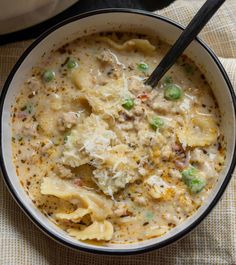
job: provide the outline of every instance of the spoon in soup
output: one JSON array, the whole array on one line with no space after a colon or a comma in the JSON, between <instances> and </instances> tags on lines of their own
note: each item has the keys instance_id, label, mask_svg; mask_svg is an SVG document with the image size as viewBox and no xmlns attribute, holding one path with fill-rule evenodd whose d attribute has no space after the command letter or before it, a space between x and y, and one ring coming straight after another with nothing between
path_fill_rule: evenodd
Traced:
<instances>
[{"instance_id":1,"label":"spoon in soup","mask_svg":"<svg viewBox=\"0 0 236 265\"><path fill-rule=\"evenodd\" d=\"M207 0L197 13L177 40L172 47L167 53L149 77L149 78L145 80L145 84L150 86L154 88L160 80L176 61L193 40L195 39L198 34L211 18L226 0Z\"/></svg>"}]
</instances>

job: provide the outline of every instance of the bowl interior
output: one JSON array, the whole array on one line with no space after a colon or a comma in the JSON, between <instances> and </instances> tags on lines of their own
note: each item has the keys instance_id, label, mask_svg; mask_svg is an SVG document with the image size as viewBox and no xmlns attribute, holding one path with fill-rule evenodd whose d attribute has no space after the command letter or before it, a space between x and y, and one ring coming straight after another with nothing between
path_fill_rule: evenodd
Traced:
<instances>
[{"instance_id":1,"label":"bowl interior","mask_svg":"<svg viewBox=\"0 0 236 265\"><path fill-rule=\"evenodd\" d=\"M1 119L2 131L1 137L2 149L3 170L7 184L16 199L21 206L39 227L57 240L75 248L83 249L100 252L135 252L162 246L173 241L183 235L198 223L214 205L219 198L219 192L227 183L230 177L225 178L228 171L232 171L232 167L233 155L235 151L235 112L231 93L228 87L230 85L227 80L224 71L220 69L217 61L199 41L194 41L187 50L186 53L202 70L210 83L221 110L222 118L222 125L227 145L226 164L219 178L219 181L204 205L191 217L180 225L173 229L162 237L149 240L134 244L124 245L97 246L78 241L70 237L64 232L46 218L34 205L19 183L11 157L11 106L22 84L29 74L32 66L39 61L42 55L76 38L92 33L104 31L127 31L154 35L158 36L169 43L173 43L180 34L182 29L166 19L149 14L150 15L128 11L114 10L109 12L99 12L83 16L78 19L72 19L61 27L55 27L50 34L46 33L28 49L16 66L9 78L6 84L2 97L2 102L3 106Z\"/></svg>"}]
</instances>

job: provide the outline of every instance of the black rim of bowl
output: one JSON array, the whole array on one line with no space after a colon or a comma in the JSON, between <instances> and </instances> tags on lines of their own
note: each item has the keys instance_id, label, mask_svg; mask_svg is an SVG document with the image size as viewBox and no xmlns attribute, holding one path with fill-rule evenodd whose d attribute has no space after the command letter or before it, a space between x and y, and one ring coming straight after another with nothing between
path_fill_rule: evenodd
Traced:
<instances>
[{"instance_id":1,"label":"black rim of bowl","mask_svg":"<svg viewBox=\"0 0 236 265\"><path fill-rule=\"evenodd\" d=\"M161 242L155 243L147 246L143 246L132 249L125 249L120 250L118 249L94 249L93 246L79 246L62 238L55 233L48 230L45 225L41 224L37 219L33 217L30 210L24 206L20 197L15 192L6 169L3 156L2 141L2 129L3 131L2 121L3 107L6 95L11 82L17 70L28 55L44 38L57 29L67 24L83 18L106 13L131 13L150 17L164 21L182 30L184 29L181 25L169 19L159 15L154 14L150 12L123 8L110 8L108 9L103 9L84 13L65 20L55 25L40 36L29 46L16 63L10 73L4 85L0 99L0 116L1 120L0 125L0 130L1 134L0 141L0 164L2 171L4 180L11 194L17 203L35 225L43 232L56 241L70 248L96 254L119 255L141 254L153 250L159 249L172 243L180 239L195 228L210 212L218 202L226 188L232 176L236 163L236 143L235 145L231 165L218 192L204 212L190 225L173 236ZM209 54L216 64L227 84L231 96L235 114L236 116L236 99L232 85L225 70L217 57L213 52L203 41L198 38L195 39Z\"/></svg>"}]
</instances>

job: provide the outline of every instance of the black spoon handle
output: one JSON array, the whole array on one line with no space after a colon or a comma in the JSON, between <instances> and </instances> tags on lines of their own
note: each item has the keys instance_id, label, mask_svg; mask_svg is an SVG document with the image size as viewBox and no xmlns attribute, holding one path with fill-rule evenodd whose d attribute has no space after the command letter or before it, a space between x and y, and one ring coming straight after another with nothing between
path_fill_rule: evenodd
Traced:
<instances>
[{"instance_id":1,"label":"black spoon handle","mask_svg":"<svg viewBox=\"0 0 236 265\"><path fill-rule=\"evenodd\" d=\"M154 87L158 84L159 81L175 62L194 39L215 13L226 0L207 0L194 17L175 43L152 73L149 78L145 82L145 84Z\"/></svg>"}]
</instances>

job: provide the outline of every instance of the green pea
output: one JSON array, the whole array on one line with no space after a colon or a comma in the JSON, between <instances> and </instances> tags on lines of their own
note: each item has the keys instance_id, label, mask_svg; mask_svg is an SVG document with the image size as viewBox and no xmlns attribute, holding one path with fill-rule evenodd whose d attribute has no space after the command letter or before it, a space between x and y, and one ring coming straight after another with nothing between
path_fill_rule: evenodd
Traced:
<instances>
[{"instance_id":1,"label":"green pea","mask_svg":"<svg viewBox=\"0 0 236 265\"><path fill-rule=\"evenodd\" d=\"M189 184L189 188L191 191L191 192L195 193L199 193L204 188L206 184L206 181L203 179L198 178L197 180L197 178L192 180L191 181Z\"/></svg>"},{"instance_id":2,"label":"green pea","mask_svg":"<svg viewBox=\"0 0 236 265\"><path fill-rule=\"evenodd\" d=\"M123 101L125 102L121 105L127 110L131 110L134 106L134 100L131 98L127 98Z\"/></svg>"},{"instance_id":3,"label":"green pea","mask_svg":"<svg viewBox=\"0 0 236 265\"><path fill-rule=\"evenodd\" d=\"M164 79L164 83L165 85L170 84L174 83L173 82L173 80L171 76L166 76Z\"/></svg>"},{"instance_id":4,"label":"green pea","mask_svg":"<svg viewBox=\"0 0 236 265\"><path fill-rule=\"evenodd\" d=\"M47 82L48 82L52 81L55 77L55 72L51 70L48 69L44 71L43 76L42 76L44 81Z\"/></svg>"},{"instance_id":5,"label":"green pea","mask_svg":"<svg viewBox=\"0 0 236 265\"><path fill-rule=\"evenodd\" d=\"M197 169L195 167L191 166L189 168L184 170L183 172L182 170L182 174L181 172L183 178L188 178L190 176L195 176L197 172Z\"/></svg>"},{"instance_id":6,"label":"green pea","mask_svg":"<svg viewBox=\"0 0 236 265\"><path fill-rule=\"evenodd\" d=\"M158 130L156 129L160 128L164 126L164 121L159 117L154 117L150 123L151 127L155 130Z\"/></svg>"},{"instance_id":7,"label":"green pea","mask_svg":"<svg viewBox=\"0 0 236 265\"><path fill-rule=\"evenodd\" d=\"M139 64L138 65L138 69L141 71L147 71L149 67L148 64L147 64L143 62Z\"/></svg>"},{"instance_id":8,"label":"green pea","mask_svg":"<svg viewBox=\"0 0 236 265\"><path fill-rule=\"evenodd\" d=\"M206 180L198 176L198 170L192 166L187 169L183 171L182 172L182 179L183 181L187 186L191 192L196 193L200 192L205 186L206 184Z\"/></svg>"},{"instance_id":9,"label":"green pea","mask_svg":"<svg viewBox=\"0 0 236 265\"><path fill-rule=\"evenodd\" d=\"M166 85L166 86L164 90L164 95L165 99L170 100L176 100L180 99L182 95L182 91L180 87L177 85L173 84L170 84Z\"/></svg>"},{"instance_id":10,"label":"green pea","mask_svg":"<svg viewBox=\"0 0 236 265\"><path fill-rule=\"evenodd\" d=\"M68 69L71 69L79 67L78 66L78 62L74 59L70 58L72 59L69 59L66 65Z\"/></svg>"}]
</instances>

